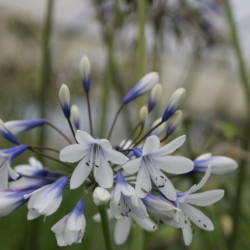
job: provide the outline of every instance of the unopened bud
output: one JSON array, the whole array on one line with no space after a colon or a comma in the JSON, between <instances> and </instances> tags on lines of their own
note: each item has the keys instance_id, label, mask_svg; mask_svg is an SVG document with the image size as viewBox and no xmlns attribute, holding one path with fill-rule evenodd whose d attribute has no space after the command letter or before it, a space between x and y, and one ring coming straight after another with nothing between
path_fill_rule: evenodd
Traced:
<instances>
[{"instance_id":1,"label":"unopened bud","mask_svg":"<svg viewBox=\"0 0 250 250\"><path fill-rule=\"evenodd\" d=\"M157 135L157 136L161 135L166 128L166 122L164 122L150 133L152 134L150 135ZM155 121L152 126L151 128L152 128L154 127L162 121L162 118L161 117L156 120Z\"/></svg>"},{"instance_id":2,"label":"unopened bud","mask_svg":"<svg viewBox=\"0 0 250 250\"><path fill-rule=\"evenodd\" d=\"M180 106L183 102L185 97L186 91L184 88L179 88L173 93L171 97L168 105L162 117L163 122L164 121L167 121L175 112Z\"/></svg>"},{"instance_id":3,"label":"unopened bud","mask_svg":"<svg viewBox=\"0 0 250 250\"><path fill-rule=\"evenodd\" d=\"M72 105L71 108L71 118L74 125L77 130L80 128L80 118L79 109L77 105Z\"/></svg>"},{"instance_id":4,"label":"unopened bud","mask_svg":"<svg viewBox=\"0 0 250 250\"><path fill-rule=\"evenodd\" d=\"M148 104L148 110L150 113L152 109L153 109L160 98L162 90L162 87L160 83L159 83L155 85L150 94L150 96Z\"/></svg>"},{"instance_id":5,"label":"unopened bud","mask_svg":"<svg viewBox=\"0 0 250 250\"><path fill-rule=\"evenodd\" d=\"M96 187L93 193L93 197L94 203L98 206L106 204L110 199L111 198L111 194L105 189L101 187Z\"/></svg>"},{"instance_id":6,"label":"unopened bud","mask_svg":"<svg viewBox=\"0 0 250 250\"><path fill-rule=\"evenodd\" d=\"M166 136L170 136L173 133L180 123L182 118L182 112L183 111L179 110L174 113L174 114L169 120L167 124L167 127Z\"/></svg>"},{"instance_id":7,"label":"unopened bud","mask_svg":"<svg viewBox=\"0 0 250 250\"><path fill-rule=\"evenodd\" d=\"M66 118L70 118L70 94L69 89L66 84L62 84L59 91L59 100L61 104L61 106L63 110L64 114Z\"/></svg>"},{"instance_id":8,"label":"unopened bud","mask_svg":"<svg viewBox=\"0 0 250 250\"><path fill-rule=\"evenodd\" d=\"M84 55L81 59L79 67L82 81L85 92L89 92L90 88L91 74L91 67L90 62L87 56Z\"/></svg>"},{"instance_id":9,"label":"unopened bud","mask_svg":"<svg viewBox=\"0 0 250 250\"><path fill-rule=\"evenodd\" d=\"M140 123L143 124L144 124L146 119L148 115L148 108L145 106L144 106L142 107L141 108L139 113L140 117Z\"/></svg>"}]
</instances>

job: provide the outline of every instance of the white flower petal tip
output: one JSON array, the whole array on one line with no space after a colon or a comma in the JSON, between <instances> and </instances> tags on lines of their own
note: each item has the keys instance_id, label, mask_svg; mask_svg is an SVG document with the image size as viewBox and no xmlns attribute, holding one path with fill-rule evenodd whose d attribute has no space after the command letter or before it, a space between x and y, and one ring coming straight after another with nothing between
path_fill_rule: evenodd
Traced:
<instances>
[{"instance_id":1,"label":"white flower petal tip","mask_svg":"<svg viewBox=\"0 0 250 250\"><path fill-rule=\"evenodd\" d=\"M60 103L65 116L65 117L69 119L70 117L70 92L68 86L66 84L62 84L59 91L59 95L58 93Z\"/></svg>"},{"instance_id":2,"label":"white flower petal tip","mask_svg":"<svg viewBox=\"0 0 250 250\"><path fill-rule=\"evenodd\" d=\"M89 92L90 88L91 74L91 65L89 60L87 56L85 55L83 56L82 57L79 66L80 73L82 81L82 82L85 92Z\"/></svg>"},{"instance_id":3,"label":"white flower petal tip","mask_svg":"<svg viewBox=\"0 0 250 250\"><path fill-rule=\"evenodd\" d=\"M236 161L228 157L220 156L208 157L211 155L207 155L207 158L204 157L196 159L194 162L194 171L197 172L203 173L207 171L206 170L209 166L211 169L211 174L216 175L222 175L230 173L237 169L238 165Z\"/></svg>"},{"instance_id":4,"label":"white flower petal tip","mask_svg":"<svg viewBox=\"0 0 250 250\"><path fill-rule=\"evenodd\" d=\"M83 200L79 200L74 209L69 214L65 216L52 227L51 230L55 233L57 241L58 246L66 246L71 245L77 243L81 243L82 239L84 235L86 225L86 221L83 213L84 207L84 205Z\"/></svg>"},{"instance_id":5,"label":"white flower petal tip","mask_svg":"<svg viewBox=\"0 0 250 250\"><path fill-rule=\"evenodd\" d=\"M131 89L123 99L123 104L126 104L130 102L140 96L146 93L152 89L159 81L159 76L157 72L152 72L147 74Z\"/></svg>"},{"instance_id":6,"label":"white flower petal tip","mask_svg":"<svg viewBox=\"0 0 250 250\"><path fill-rule=\"evenodd\" d=\"M38 189L35 191L27 195L23 195L25 199L30 198L28 202L28 210L29 208L28 216L28 220L31 220L36 218L42 215L48 216L56 212L60 205L62 200L62 194L65 187L68 181L68 177L64 176L59 179L55 182Z\"/></svg>"},{"instance_id":7,"label":"white flower petal tip","mask_svg":"<svg viewBox=\"0 0 250 250\"><path fill-rule=\"evenodd\" d=\"M166 121L173 115L183 102L185 98L186 92L187 91L183 88L179 88L173 93L171 97L168 105L162 117L162 121Z\"/></svg>"},{"instance_id":8,"label":"white flower petal tip","mask_svg":"<svg viewBox=\"0 0 250 250\"><path fill-rule=\"evenodd\" d=\"M98 206L106 204L110 200L111 196L111 194L105 189L101 187L96 187L93 193L93 199L94 203Z\"/></svg>"}]
</instances>

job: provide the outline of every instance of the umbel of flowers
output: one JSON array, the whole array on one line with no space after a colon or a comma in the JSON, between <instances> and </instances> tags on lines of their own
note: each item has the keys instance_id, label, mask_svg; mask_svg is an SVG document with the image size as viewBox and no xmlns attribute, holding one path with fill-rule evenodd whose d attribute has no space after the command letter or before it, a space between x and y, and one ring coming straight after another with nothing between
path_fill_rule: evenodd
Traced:
<instances>
[{"instance_id":1,"label":"umbel of flowers","mask_svg":"<svg viewBox=\"0 0 250 250\"><path fill-rule=\"evenodd\" d=\"M182 113L179 109L185 97L185 91L182 87L174 92L161 116L151 126L147 124L147 120L160 98L161 90L158 73L152 72L144 76L127 94L123 99L120 107L114 117L113 122L106 138L99 138L92 125L90 96L91 84L91 69L89 60L85 55L80 62L81 79L87 100L90 133L81 130L79 107L70 104L70 93L67 85L63 84L59 91L59 99L65 119L72 133L72 138L68 138L63 132L48 121L44 119L13 121L4 122L0 119L0 135L14 145L9 148L0 150L0 216L6 216L27 202L28 212L27 219L32 220L40 216L48 216L56 212L60 207L64 191L81 188L83 193L76 205L72 203L72 210L54 225L51 229L55 234L59 247L81 242L85 232L86 220L84 214L84 197L93 191L93 203L104 211L107 206L110 220L115 220L113 236L116 244L124 244L129 234L131 226L136 223L147 231L154 231L162 224L181 229L185 245L190 245L192 241L192 223L204 230L210 231L214 229L213 222L197 207L203 207L218 202L224 195L224 190L211 190L203 192L198 192L205 184L212 174L223 175L237 169L237 164L234 160L227 157L204 154L194 160L189 159L176 152L185 142L187 136L183 135L174 139L170 138L178 126L181 120ZM149 93L148 103L139 110L139 120L134 129L119 145L112 145L110 140L119 114L125 106L139 97ZM26 145L19 142L18 135L40 126L51 126L57 135L64 137L66 144L60 150L47 147ZM28 164L12 166L12 160L27 150L35 154L43 154L56 162L57 166L64 168L52 171L49 166L45 167L36 158L31 157ZM199 183L192 186L186 191L180 191L172 177L179 176L183 178L196 172L200 173L201 179ZM106 224L108 230L107 222L103 221L103 213L95 215L94 219ZM53 151L57 156L46 155L42 150ZM106 248L111 248L108 243Z\"/></svg>"}]
</instances>

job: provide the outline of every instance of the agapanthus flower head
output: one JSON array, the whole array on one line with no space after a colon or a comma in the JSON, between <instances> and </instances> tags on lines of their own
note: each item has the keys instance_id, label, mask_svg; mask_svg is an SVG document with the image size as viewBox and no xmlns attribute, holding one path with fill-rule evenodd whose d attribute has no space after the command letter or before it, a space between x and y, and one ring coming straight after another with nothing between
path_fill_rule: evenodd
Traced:
<instances>
[{"instance_id":1,"label":"agapanthus flower head","mask_svg":"<svg viewBox=\"0 0 250 250\"><path fill-rule=\"evenodd\" d=\"M83 55L85 56L82 56L79 67L81 76L82 82L85 92L87 92L88 93L90 89L91 73L91 67L90 62L87 56Z\"/></svg>"},{"instance_id":2,"label":"agapanthus flower head","mask_svg":"<svg viewBox=\"0 0 250 250\"><path fill-rule=\"evenodd\" d=\"M72 105L71 108L71 118L76 130L79 130L80 128L80 114L79 109L77 105Z\"/></svg>"},{"instance_id":3,"label":"agapanthus flower head","mask_svg":"<svg viewBox=\"0 0 250 250\"><path fill-rule=\"evenodd\" d=\"M166 109L165 109L164 113L162 117L162 121L166 121L173 115L183 102L185 97L186 90L184 88L180 88L176 90L172 95Z\"/></svg>"},{"instance_id":4,"label":"agapanthus flower head","mask_svg":"<svg viewBox=\"0 0 250 250\"><path fill-rule=\"evenodd\" d=\"M232 159L228 157L220 156L213 156L213 158L211 154L204 154L195 159L194 162L194 168L193 170L194 172L205 173L208 167L212 168L211 169L211 174L218 175L222 175L230 173L234 171L238 166L238 164Z\"/></svg>"},{"instance_id":5,"label":"agapanthus flower head","mask_svg":"<svg viewBox=\"0 0 250 250\"><path fill-rule=\"evenodd\" d=\"M70 92L68 86L66 84L62 84L59 91L59 95L58 93L60 103L65 117L68 119L69 119L71 114L70 105Z\"/></svg>"},{"instance_id":6,"label":"agapanthus flower head","mask_svg":"<svg viewBox=\"0 0 250 250\"><path fill-rule=\"evenodd\" d=\"M20 145L7 149L0 150L0 189L7 189L8 187L8 183L9 177L8 177L10 174L10 178L15 180L16 179L17 179L19 175L10 167L10 165L13 159L22 153L27 149L27 146L23 144L21 145Z\"/></svg>"},{"instance_id":7,"label":"agapanthus flower head","mask_svg":"<svg viewBox=\"0 0 250 250\"><path fill-rule=\"evenodd\" d=\"M46 119L32 119L30 120L16 120L5 122L4 125L13 135L17 135L27 131L34 128L44 125L46 121Z\"/></svg>"},{"instance_id":8,"label":"agapanthus flower head","mask_svg":"<svg viewBox=\"0 0 250 250\"><path fill-rule=\"evenodd\" d=\"M83 213L84 209L84 204L83 200L79 200L74 208L69 214L65 216L52 227L51 230L55 233L57 241L58 246L66 246L71 245L75 243L81 243L85 230L86 222L85 217Z\"/></svg>"},{"instance_id":9,"label":"agapanthus flower head","mask_svg":"<svg viewBox=\"0 0 250 250\"><path fill-rule=\"evenodd\" d=\"M27 199L24 198L24 195L26 195L34 191L35 190L34 186L33 188L23 189L1 189L0 192L0 217L7 215L11 213L22 205L26 202L27 202Z\"/></svg>"},{"instance_id":10,"label":"agapanthus flower head","mask_svg":"<svg viewBox=\"0 0 250 250\"><path fill-rule=\"evenodd\" d=\"M68 181L68 177L64 176L59 179L55 182L42 187L29 194L24 196L25 199L29 198L28 204L28 208L29 210L27 218L30 220L34 219L42 215L48 216L56 212L60 205L62 200L62 194L65 187Z\"/></svg>"},{"instance_id":11,"label":"agapanthus flower head","mask_svg":"<svg viewBox=\"0 0 250 250\"><path fill-rule=\"evenodd\" d=\"M113 150L111 145L109 141L105 139L95 139L90 135L86 132L78 130L75 137L78 143L70 145L61 150L60 155L60 160L67 162L76 162L80 161L74 171L71 178L70 183L70 188L73 189L79 187L88 177L93 168L94 176L96 181L101 187L108 188L112 187L113 183L113 171L109 165L109 161L115 164L121 164L125 163L128 159L125 155L117 151Z\"/></svg>"},{"instance_id":12,"label":"agapanthus flower head","mask_svg":"<svg viewBox=\"0 0 250 250\"><path fill-rule=\"evenodd\" d=\"M160 83L159 83L155 85L150 94L150 96L147 107L148 107L148 111L151 112L160 98L162 91L162 87Z\"/></svg>"},{"instance_id":13,"label":"agapanthus flower head","mask_svg":"<svg viewBox=\"0 0 250 250\"><path fill-rule=\"evenodd\" d=\"M15 144L19 144L18 140L17 139L9 129L5 126L4 122L0 119L0 135L2 136L9 141Z\"/></svg>"},{"instance_id":14,"label":"agapanthus flower head","mask_svg":"<svg viewBox=\"0 0 250 250\"><path fill-rule=\"evenodd\" d=\"M123 99L123 104L126 104L130 102L140 96L148 92L157 84L159 80L159 76L157 72L152 72L145 75L127 94Z\"/></svg>"}]
</instances>

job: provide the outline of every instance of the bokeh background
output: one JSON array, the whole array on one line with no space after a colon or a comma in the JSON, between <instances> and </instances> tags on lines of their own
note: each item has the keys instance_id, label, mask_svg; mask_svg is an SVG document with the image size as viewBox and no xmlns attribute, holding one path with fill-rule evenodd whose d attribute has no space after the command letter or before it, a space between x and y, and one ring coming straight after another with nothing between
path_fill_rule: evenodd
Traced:
<instances>
[{"instance_id":1,"label":"bokeh background","mask_svg":"<svg viewBox=\"0 0 250 250\"><path fill-rule=\"evenodd\" d=\"M195 229L192 245L187 249L250 249L250 233L249 158L248 145L250 140L248 131L250 111L247 98L248 80L250 64L250 0L233 0L229 1L235 22L241 53L235 53L237 45L228 13L227 1L219 0L154 0L150 1L118 0L52 0L14 1L0 0L0 116L3 121L44 117L70 134L57 98L59 86L63 83L67 83L71 92L72 102L79 105L82 118L81 123L82 129L88 130L86 100L80 80L79 63L81 56L85 54L89 57L92 67L91 99L94 123L94 128L102 138L106 134L117 107L128 90L145 74L152 71L158 71L163 88L161 100L154 115L150 118L152 121L161 115L171 95L176 88L183 87L187 89L187 97L183 106L184 114L183 123L176 134L187 133L188 140L182 151L193 160L201 153L211 152L215 155L226 155L236 159L241 164L237 171L226 176L211 178L205 189L222 188L226 190L225 198L219 203L204 210L213 220L215 227L213 233ZM24 206L10 215L0 219L0 249L8 250L19 249L58 249L54 235L50 230L51 226L72 209L79 196L79 190L73 193L66 193L62 206L55 215L30 222L26 220L27 208ZM156 233L143 233L135 226L127 244L116 249L140 249L135 239L142 238L141 249L185 249L180 230L162 226ZM104 249L103 238L100 225L92 221L92 217L97 211L92 202L91 195L87 195L85 203L85 215L87 219L86 232L82 244L63 249ZM118 143L131 129L136 121L139 107L144 104L145 99L141 99L136 105L127 107L121 116L113 137L113 144ZM38 129L20 137L23 143L36 144L41 143L60 148L64 146L64 141L55 137L51 130ZM188 187L199 180L199 175L184 181L180 180L179 185L184 188ZM29 154L25 154L13 162L15 166L28 160ZM1 148L11 146L1 138L0 143ZM45 161L45 165L51 165L51 161ZM241 61L240 54L243 58L243 67Z\"/></svg>"}]
</instances>

